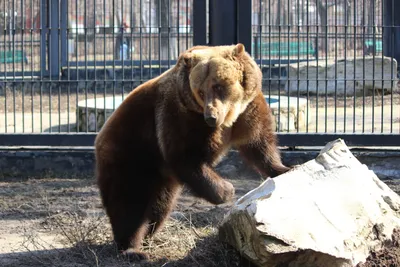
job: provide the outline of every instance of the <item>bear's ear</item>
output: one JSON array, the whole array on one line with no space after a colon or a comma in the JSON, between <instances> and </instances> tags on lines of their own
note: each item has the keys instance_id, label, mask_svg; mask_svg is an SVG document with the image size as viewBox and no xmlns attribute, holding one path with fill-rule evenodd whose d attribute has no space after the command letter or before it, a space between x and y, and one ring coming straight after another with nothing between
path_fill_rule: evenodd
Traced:
<instances>
[{"instance_id":1,"label":"bear's ear","mask_svg":"<svg viewBox=\"0 0 400 267\"><path fill-rule=\"evenodd\" d=\"M189 52L184 52L182 55L182 61L185 67L190 68L192 67L192 62L193 54Z\"/></svg>"},{"instance_id":2,"label":"bear's ear","mask_svg":"<svg viewBox=\"0 0 400 267\"><path fill-rule=\"evenodd\" d=\"M245 48L243 44L242 43L238 43L235 47L233 51L233 55L236 56L238 56L242 54L245 50Z\"/></svg>"}]
</instances>

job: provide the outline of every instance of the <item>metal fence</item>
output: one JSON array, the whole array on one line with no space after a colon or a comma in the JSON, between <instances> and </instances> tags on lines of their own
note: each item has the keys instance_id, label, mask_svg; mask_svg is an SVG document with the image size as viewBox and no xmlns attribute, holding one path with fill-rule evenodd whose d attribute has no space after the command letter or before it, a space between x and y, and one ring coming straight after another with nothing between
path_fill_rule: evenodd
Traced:
<instances>
[{"instance_id":1,"label":"metal fence","mask_svg":"<svg viewBox=\"0 0 400 267\"><path fill-rule=\"evenodd\" d=\"M139 0L0 0L0 145L92 145L94 137L108 117L135 86L162 73L173 65L181 52L196 44L230 43L224 36L230 26L240 34L236 41L245 40L246 48L258 62L263 72L263 92L273 111L282 146L320 145L336 137L342 137L356 145L400 145L400 98L397 78L400 49L400 18L396 17L400 9L400 4L393 0L257 0L252 1L230 0ZM225 17L228 8L236 14L231 23Z\"/></svg>"}]
</instances>

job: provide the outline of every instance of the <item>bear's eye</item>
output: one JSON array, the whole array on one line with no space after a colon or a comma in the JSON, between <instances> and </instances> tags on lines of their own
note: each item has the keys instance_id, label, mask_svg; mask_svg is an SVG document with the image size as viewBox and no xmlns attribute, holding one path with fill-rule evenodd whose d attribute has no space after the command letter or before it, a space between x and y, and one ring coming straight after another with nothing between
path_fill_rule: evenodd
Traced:
<instances>
[{"instance_id":1,"label":"bear's eye","mask_svg":"<svg viewBox=\"0 0 400 267\"><path fill-rule=\"evenodd\" d=\"M222 91L222 86L218 85L214 85L213 88L214 91L217 92L217 93Z\"/></svg>"},{"instance_id":2,"label":"bear's eye","mask_svg":"<svg viewBox=\"0 0 400 267\"><path fill-rule=\"evenodd\" d=\"M226 96L226 91L224 87L220 85L217 84L213 86L213 89L216 94L221 98L225 98Z\"/></svg>"},{"instance_id":3,"label":"bear's eye","mask_svg":"<svg viewBox=\"0 0 400 267\"><path fill-rule=\"evenodd\" d=\"M204 92L200 90L199 89L198 93L201 99L205 98L204 97Z\"/></svg>"}]
</instances>

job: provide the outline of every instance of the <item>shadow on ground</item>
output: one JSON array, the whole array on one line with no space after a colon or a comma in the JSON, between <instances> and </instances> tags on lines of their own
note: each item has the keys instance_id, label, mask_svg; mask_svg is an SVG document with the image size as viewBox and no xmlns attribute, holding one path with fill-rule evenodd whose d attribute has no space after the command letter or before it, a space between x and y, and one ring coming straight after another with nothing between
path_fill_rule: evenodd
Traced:
<instances>
[{"instance_id":1,"label":"shadow on ground","mask_svg":"<svg viewBox=\"0 0 400 267\"><path fill-rule=\"evenodd\" d=\"M177 260L168 260L165 258L152 259L145 261L134 263L130 263L124 258L117 253L115 246L111 244L65 248L23 252L0 254L0 261L4 267L51 267L55 266L62 267L71 267L102 266L106 267L117 266L127 266L150 267L162 266L167 267L184 267L188 266L211 267L231 267L235 266L246 267L255 267L250 262L243 257L228 245L222 243L214 236L204 238L197 242L194 248L188 252L186 256Z\"/></svg>"}]
</instances>

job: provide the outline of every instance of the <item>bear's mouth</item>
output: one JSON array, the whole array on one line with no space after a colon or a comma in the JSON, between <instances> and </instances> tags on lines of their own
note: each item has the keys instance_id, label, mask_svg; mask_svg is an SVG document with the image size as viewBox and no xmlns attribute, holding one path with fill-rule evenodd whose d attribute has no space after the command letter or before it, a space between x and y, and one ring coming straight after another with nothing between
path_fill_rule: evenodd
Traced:
<instances>
[{"instance_id":1,"label":"bear's mouth","mask_svg":"<svg viewBox=\"0 0 400 267\"><path fill-rule=\"evenodd\" d=\"M213 128L215 128L217 125L217 118L215 116L209 115L210 116L205 115L204 118L205 121L207 125Z\"/></svg>"}]
</instances>

